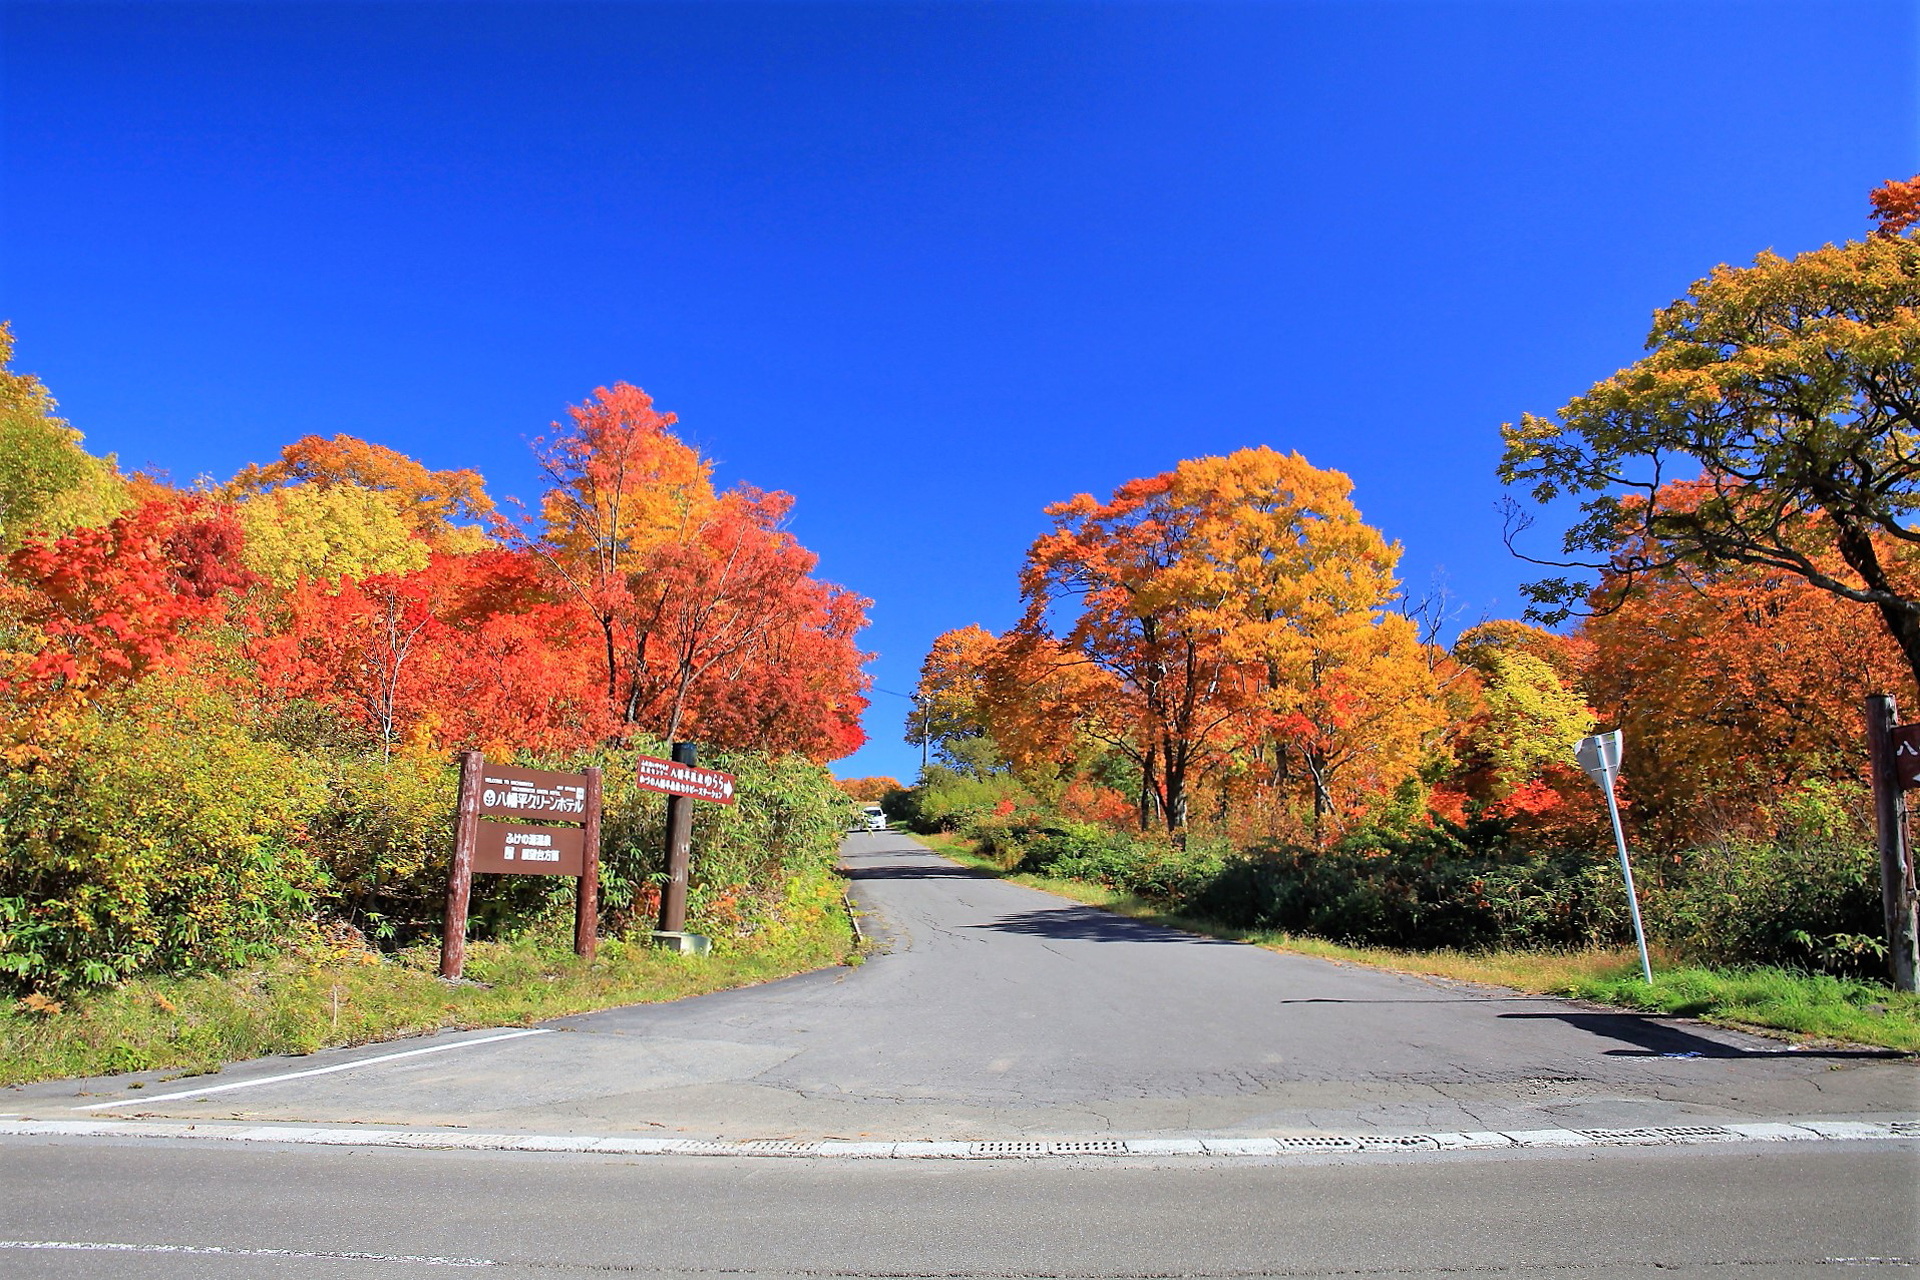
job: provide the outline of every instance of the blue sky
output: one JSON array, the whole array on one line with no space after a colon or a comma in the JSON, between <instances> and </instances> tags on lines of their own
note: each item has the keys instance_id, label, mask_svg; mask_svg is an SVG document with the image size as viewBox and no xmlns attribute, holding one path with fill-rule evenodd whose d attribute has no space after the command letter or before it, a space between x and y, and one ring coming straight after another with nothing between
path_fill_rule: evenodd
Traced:
<instances>
[{"instance_id":1,"label":"blue sky","mask_svg":"<svg viewBox=\"0 0 1920 1280\"><path fill-rule=\"evenodd\" d=\"M970 621L1003 628L1017 613L1015 573L1048 503L1165 469L1180 459L1264 443L1351 474L1365 516L1403 544L1410 586L1444 575L1463 624L1518 613L1525 570L1500 545L1497 426L1524 411L1546 412L1636 356L1652 312L1717 263L1859 236L1869 187L1920 171L1917 6L1876 2L1053 4L98 4L0 5L0 312L91 448L186 479L229 474L307 432L360 434L441 467L477 466L496 494L535 494L525 441L601 383L642 384L733 480L796 493L795 531L831 578L871 597L878 688L907 692L932 636ZM876 692L868 748L837 769L911 776L919 757L899 737L905 701Z\"/></svg>"}]
</instances>

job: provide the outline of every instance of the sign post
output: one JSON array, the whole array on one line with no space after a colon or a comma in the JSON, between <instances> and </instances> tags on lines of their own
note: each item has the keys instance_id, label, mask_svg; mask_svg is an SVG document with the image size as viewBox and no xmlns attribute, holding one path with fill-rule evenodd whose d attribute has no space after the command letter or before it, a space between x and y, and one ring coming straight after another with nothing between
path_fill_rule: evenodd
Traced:
<instances>
[{"instance_id":1,"label":"sign post","mask_svg":"<svg viewBox=\"0 0 1920 1280\"><path fill-rule=\"evenodd\" d=\"M1576 758L1583 769L1603 791L1606 797L1644 978L1650 986L1653 982L1648 951L1615 791L1623 753L1622 731L1615 731L1583 738L1575 747Z\"/></svg>"},{"instance_id":2,"label":"sign post","mask_svg":"<svg viewBox=\"0 0 1920 1280\"><path fill-rule=\"evenodd\" d=\"M655 933L677 944L686 943L690 947L704 947L704 939L695 945L684 931L690 859L692 801L696 799L730 805L736 803L734 776L720 771L696 767L697 744L682 742L671 745L671 760L642 755L636 758L636 782L639 787L667 794L665 850L667 879L662 889L660 915Z\"/></svg>"},{"instance_id":3,"label":"sign post","mask_svg":"<svg viewBox=\"0 0 1920 1280\"><path fill-rule=\"evenodd\" d=\"M575 952L590 959L596 950L601 773L597 767L576 775L487 764L479 751L462 753L459 794L443 932L440 977L454 980L462 976L472 877L475 873L557 875L576 877ZM521 822L490 822L482 819L530 817L581 825L532 825Z\"/></svg>"},{"instance_id":4,"label":"sign post","mask_svg":"<svg viewBox=\"0 0 1920 1280\"><path fill-rule=\"evenodd\" d=\"M1907 807L1904 792L1920 786L1920 725L1900 726L1896 702L1889 694L1867 695L1865 705L1890 975L1896 991L1916 991L1916 970L1920 968L1920 940L1917 936L1915 874L1909 838Z\"/></svg>"}]
</instances>

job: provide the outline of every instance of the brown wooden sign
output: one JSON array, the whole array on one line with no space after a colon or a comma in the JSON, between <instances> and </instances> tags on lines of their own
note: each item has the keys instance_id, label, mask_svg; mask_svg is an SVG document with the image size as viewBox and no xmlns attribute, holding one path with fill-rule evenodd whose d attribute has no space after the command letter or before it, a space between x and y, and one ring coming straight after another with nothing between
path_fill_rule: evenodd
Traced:
<instances>
[{"instance_id":1,"label":"brown wooden sign","mask_svg":"<svg viewBox=\"0 0 1920 1280\"><path fill-rule=\"evenodd\" d=\"M472 878L475 873L576 876L575 953L590 960L597 947L598 881L602 780L598 767L579 773L560 773L489 764L479 752L462 753L454 838L443 927L440 973L443 978L460 978L464 965L466 929ZM550 826L486 821L493 817L538 817L582 824L578 826Z\"/></svg>"},{"instance_id":2,"label":"brown wooden sign","mask_svg":"<svg viewBox=\"0 0 1920 1280\"><path fill-rule=\"evenodd\" d=\"M1894 726L1889 735L1893 761L1901 790L1920 788L1920 724Z\"/></svg>"},{"instance_id":3,"label":"brown wooden sign","mask_svg":"<svg viewBox=\"0 0 1920 1280\"><path fill-rule=\"evenodd\" d=\"M676 796L685 796L727 805L736 804L734 776L721 771L708 769L672 760L641 755L636 757L636 782L641 788Z\"/></svg>"},{"instance_id":4,"label":"brown wooden sign","mask_svg":"<svg viewBox=\"0 0 1920 1280\"><path fill-rule=\"evenodd\" d=\"M552 827L483 822L478 824L473 852L472 871L478 873L579 876L584 872L584 830L578 827Z\"/></svg>"},{"instance_id":5,"label":"brown wooden sign","mask_svg":"<svg viewBox=\"0 0 1920 1280\"><path fill-rule=\"evenodd\" d=\"M576 822L585 821L587 781L585 774L542 771L503 765L486 764L481 769L479 813L484 816L515 817Z\"/></svg>"}]
</instances>

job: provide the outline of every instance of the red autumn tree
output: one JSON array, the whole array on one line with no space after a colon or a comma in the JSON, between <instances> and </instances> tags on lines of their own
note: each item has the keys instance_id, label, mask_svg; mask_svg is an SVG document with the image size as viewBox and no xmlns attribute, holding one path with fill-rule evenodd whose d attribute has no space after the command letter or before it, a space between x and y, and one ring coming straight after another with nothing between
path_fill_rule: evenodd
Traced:
<instances>
[{"instance_id":1,"label":"red autumn tree","mask_svg":"<svg viewBox=\"0 0 1920 1280\"><path fill-rule=\"evenodd\" d=\"M31 541L8 558L9 575L31 593L23 614L46 643L25 668L25 676L48 687L74 689L137 678L158 667L185 663L197 652L190 635L195 625L222 615L232 595L255 582L240 560L243 536L228 507L201 497L168 493L148 498L128 513L101 526L79 529L52 541Z\"/></svg>"},{"instance_id":2,"label":"red autumn tree","mask_svg":"<svg viewBox=\"0 0 1920 1280\"><path fill-rule=\"evenodd\" d=\"M865 622L865 601L811 576L818 560L779 526L793 503L789 495L742 488L720 497L689 537L653 547L633 578L636 718L670 740L693 734L719 746L775 746L825 760L847 754L865 740L858 726L868 684L853 637Z\"/></svg>"}]
</instances>

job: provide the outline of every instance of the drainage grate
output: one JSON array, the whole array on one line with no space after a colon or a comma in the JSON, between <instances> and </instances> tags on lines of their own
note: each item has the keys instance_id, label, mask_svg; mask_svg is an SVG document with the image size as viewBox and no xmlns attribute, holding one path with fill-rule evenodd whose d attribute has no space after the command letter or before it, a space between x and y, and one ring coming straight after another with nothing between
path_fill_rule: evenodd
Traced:
<instances>
[{"instance_id":1,"label":"drainage grate","mask_svg":"<svg viewBox=\"0 0 1920 1280\"><path fill-rule=\"evenodd\" d=\"M1121 1155L1127 1153L1127 1145L1124 1141L1102 1140L1078 1140L1076 1141L1057 1141L1046 1144L1048 1154L1059 1156L1086 1155Z\"/></svg>"},{"instance_id":2,"label":"drainage grate","mask_svg":"<svg viewBox=\"0 0 1920 1280\"><path fill-rule=\"evenodd\" d=\"M1301 1135L1279 1137L1272 1140L1284 1149L1303 1150L1353 1150L1358 1145L1354 1139L1336 1136L1313 1136Z\"/></svg>"},{"instance_id":3,"label":"drainage grate","mask_svg":"<svg viewBox=\"0 0 1920 1280\"><path fill-rule=\"evenodd\" d=\"M1048 1155L1051 1144L1039 1141L984 1141L971 1144L969 1154L976 1156L1000 1156L1023 1157Z\"/></svg>"},{"instance_id":4,"label":"drainage grate","mask_svg":"<svg viewBox=\"0 0 1920 1280\"><path fill-rule=\"evenodd\" d=\"M1655 1126L1621 1129L1598 1129L1577 1131L1596 1142L1614 1144L1648 1144L1680 1141L1729 1140L1738 1136L1719 1126Z\"/></svg>"},{"instance_id":5,"label":"drainage grate","mask_svg":"<svg viewBox=\"0 0 1920 1280\"><path fill-rule=\"evenodd\" d=\"M819 1142L784 1140L754 1140L734 1144L738 1153L754 1155L814 1155L820 1151Z\"/></svg>"},{"instance_id":6,"label":"drainage grate","mask_svg":"<svg viewBox=\"0 0 1920 1280\"><path fill-rule=\"evenodd\" d=\"M1372 1136L1364 1136L1358 1139L1359 1145L1364 1149L1404 1150L1409 1149L1429 1149L1439 1146L1433 1137L1426 1135L1409 1135L1388 1137Z\"/></svg>"}]
</instances>

